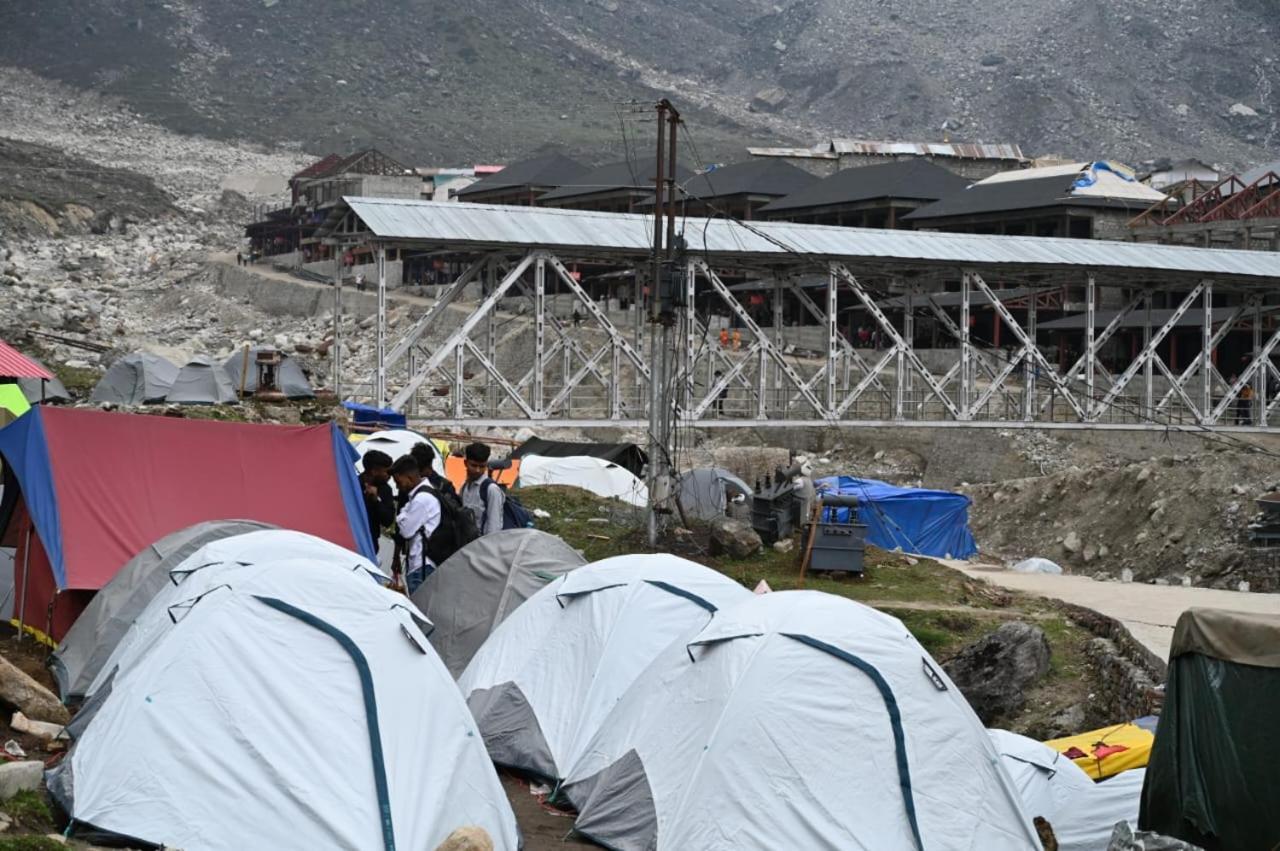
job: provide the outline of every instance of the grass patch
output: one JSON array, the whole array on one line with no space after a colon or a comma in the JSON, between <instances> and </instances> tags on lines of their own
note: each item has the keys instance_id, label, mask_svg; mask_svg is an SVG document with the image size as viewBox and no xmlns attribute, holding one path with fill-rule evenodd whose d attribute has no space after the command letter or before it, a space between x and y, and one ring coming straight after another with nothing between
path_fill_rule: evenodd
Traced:
<instances>
[{"instance_id":1,"label":"grass patch","mask_svg":"<svg viewBox=\"0 0 1280 851\"><path fill-rule=\"evenodd\" d=\"M13 819L15 824L25 829L48 832L54 830L54 821L52 811L43 795L33 790L22 790L0 805L1 809Z\"/></svg>"},{"instance_id":2,"label":"grass patch","mask_svg":"<svg viewBox=\"0 0 1280 851\"><path fill-rule=\"evenodd\" d=\"M102 376L104 371L90 367L71 367L64 364L57 364L50 367L51 370L63 384L73 398L87 398Z\"/></svg>"},{"instance_id":3,"label":"grass patch","mask_svg":"<svg viewBox=\"0 0 1280 851\"><path fill-rule=\"evenodd\" d=\"M14 836L0 837L0 851L66 851L68 845L44 835L26 835L24 836Z\"/></svg>"}]
</instances>

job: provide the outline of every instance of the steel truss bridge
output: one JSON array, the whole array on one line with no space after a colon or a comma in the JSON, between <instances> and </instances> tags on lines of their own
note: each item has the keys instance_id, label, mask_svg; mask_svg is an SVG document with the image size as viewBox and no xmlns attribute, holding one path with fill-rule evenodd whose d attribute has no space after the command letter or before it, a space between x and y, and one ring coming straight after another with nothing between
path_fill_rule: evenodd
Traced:
<instances>
[{"instance_id":1,"label":"steel truss bridge","mask_svg":"<svg viewBox=\"0 0 1280 851\"><path fill-rule=\"evenodd\" d=\"M350 197L332 212L320 235L331 245L368 247L384 270L388 249L460 263L462 270L400 339L388 339L386 274L378 273L377 364L369 383L372 399L442 427L547 425L648 427L650 398L669 399L679 426L842 426L1164 429L1172 425L1247 431L1268 428L1280 399L1267 398L1268 384L1280 380L1272 355L1280 340L1272 305L1280 301L1280 254L1114 242L854 229L786 223L688 219L683 226L687 247L669 326L659 331L643 325L644 311L619 312L591 281L620 280L635 304L642 303L651 265L652 219L638 215ZM1036 345L1038 311L1069 289L1083 301L1082 350L1064 370ZM954 344L954 357L940 367L914 346L916 317L929 317ZM1161 343L1191 320L1200 345L1194 359L1178 368L1160 355ZM1106 369L1099 354L1122 328L1141 331L1140 347L1122 368ZM880 349L856 348L840 329L841 304L881 332ZM1238 369L1218 369L1213 352L1232 330L1252 334L1248 356ZM797 327L783 324L784 297L801 306L823 344L796 351ZM990 309L1010 346L998 350L973 336L971 317ZM723 347L709 323L712 315L727 316L742 333L739 347ZM764 309L748 310L736 293L744 288L766 294ZM1236 423L1245 389L1252 388L1247 423ZM1102 304L1119 305L1105 325L1097 320ZM651 395L654 372L664 393Z\"/></svg>"}]
</instances>

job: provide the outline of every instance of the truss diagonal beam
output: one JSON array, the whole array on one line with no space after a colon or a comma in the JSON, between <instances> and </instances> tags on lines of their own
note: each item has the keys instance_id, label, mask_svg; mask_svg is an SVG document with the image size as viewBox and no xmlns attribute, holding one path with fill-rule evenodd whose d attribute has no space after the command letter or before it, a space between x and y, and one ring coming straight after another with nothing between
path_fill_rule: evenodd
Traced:
<instances>
[{"instance_id":1,"label":"truss diagonal beam","mask_svg":"<svg viewBox=\"0 0 1280 851\"><path fill-rule=\"evenodd\" d=\"M1218 347L1247 311L1251 310L1259 304L1261 300L1256 296L1252 296L1243 304L1235 309L1213 335L1210 341L1211 350ZM1185 389L1186 384L1201 367L1203 362L1200 358L1196 358L1188 365L1176 379L1176 385ZM1157 411L1164 409L1174 396L1174 390L1172 385L1156 406ZM1215 367L1211 367L1214 375L1223 385L1227 384Z\"/></svg>"},{"instance_id":2,"label":"truss diagonal beam","mask_svg":"<svg viewBox=\"0 0 1280 851\"><path fill-rule=\"evenodd\" d=\"M1151 337L1150 341L1112 385L1094 410L1099 412L1108 409L1114 401L1142 368L1144 363L1153 357L1158 346L1176 326L1178 322L1204 290L1205 285L1202 281L1192 289L1183 300L1170 318Z\"/></svg>"},{"instance_id":3,"label":"truss diagonal beam","mask_svg":"<svg viewBox=\"0 0 1280 851\"><path fill-rule=\"evenodd\" d=\"M389 369L408 353L409 349L430 329L439 315L475 280L476 276L494 258L487 256L471 263L444 293L440 294L425 314L415 323L410 328L392 348L386 357L386 367Z\"/></svg>"},{"instance_id":4,"label":"truss diagonal beam","mask_svg":"<svg viewBox=\"0 0 1280 851\"><path fill-rule=\"evenodd\" d=\"M915 353L913 347L906 342L881 309L865 291L855 276L843 264L832 264L832 268L836 273L854 293L863 305L872 315L880 326L882 331L893 341L896 347L901 347L909 362L956 420L963 419L960 411Z\"/></svg>"},{"instance_id":5,"label":"truss diagonal beam","mask_svg":"<svg viewBox=\"0 0 1280 851\"><path fill-rule=\"evenodd\" d=\"M754 355L763 350L758 339L746 350L746 356L734 363L708 391L707 395L697 403L692 412L692 419L696 420L701 418L709 407L717 400L720 394L728 389L731 383L739 378Z\"/></svg>"},{"instance_id":6,"label":"truss diagonal beam","mask_svg":"<svg viewBox=\"0 0 1280 851\"><path fill-rule=\"evenodd\" d=\"M405 387L392 399L391 407L400 411L426 380L427 376L439 366L451 352L459 348L480 322L490 311L494 310L501 299L533 262L538 252L529 252L508 272L497 286L481 304L446 341L429 356L416 375L410 377Z\"/></svg>"},{"instance_id":7,"label":"truss diagonal beam","mask_svg":"<svg viewBox=\"0 0 1280 851\"><path fill-rule=\"evenodd\" d=\"M651 377L649 366L634 346L627 342L621 332L572 276L558 258L548 255L546 258L561 280L572 290L595 320L618 344L622 351L632 362L636 369L648 381Z\"/></svg>"},{"instance_id":8,"label":"truss diagonal beam","mask_svg":"<svg viewBox=\"0 0 1280 851\"><path fill-rule=\"evenodd\" d=\"M750 332L755 340L762 346L769 356L783 371L791 382L800 389L806 401L813 407L815 412L824 418L830 418L831 413L808 388L803 387L803 382L800 376L768 339L763 331L733 295L715 272L703 261L698 261L697 268L710 283L723 302L734 312L738 319Z\"/></svg>"},{"instance_id":9,"label":"truss diagonal beam","mask_svg":"<svg viewBox=\"0 0 1280 851\"><path fill-rule=\"evenodd\" d=\"M1007 308L995 295L982 277L975 272L969 272L971 280L992 304L993 308L1011 331L1020 341L1032 359L1040 365L1049 379L1062 395L1064 399L1082 421L1086 421L1088 417L1063 378L1049 364L1033 341L1016 321Z\"/></svg>"},{"instance_id":10,"label":"truss diagonal beam","mask_svg":"<svg viewBox=\"0 0 1280 851\"><path fill-rule=\"evenodd\" d=\"M475 358L503 391L520 409L524 415L532 419L537 418L534 410L526 403L519 390L508 381L473 341L466 339L463 344L468 352Z\"/></svg>"}]
</instances>

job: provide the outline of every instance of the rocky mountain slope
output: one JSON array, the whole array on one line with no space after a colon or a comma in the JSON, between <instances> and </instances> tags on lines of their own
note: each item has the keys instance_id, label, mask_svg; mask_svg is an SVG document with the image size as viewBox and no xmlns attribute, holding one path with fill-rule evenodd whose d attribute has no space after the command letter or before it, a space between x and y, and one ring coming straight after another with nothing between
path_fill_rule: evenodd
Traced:
<instances>
[{"instance_id":1,"label":"rocky mountain slope","mask_svg":"<svg viewBox=\"0 0 1280 851\"><path fill-rule=\"evenodd\" d=\"M826 135L918 139L954 138L1020 142L1028 152L1141 159L1159 155L1194 155L1236 167L1275 156L1280 65L1274 46L1280 13L1278 0L1149 0L1119 5L1089 0L1000 0L984 4L937 0L485 0L240 0L212 3L183 0L50 0L37 4L11 4L0 32L0 61L119 96L176 130L301 143L308 151L346 150L374 142L417 164L503 160L552 143L597 161L620 155L625 147L616 102L667 94L685 108L704 159L734 157L746 143L810 143ZM627 137L645 152L651 125L630 126Z\"/></svg>"}]
</instances>

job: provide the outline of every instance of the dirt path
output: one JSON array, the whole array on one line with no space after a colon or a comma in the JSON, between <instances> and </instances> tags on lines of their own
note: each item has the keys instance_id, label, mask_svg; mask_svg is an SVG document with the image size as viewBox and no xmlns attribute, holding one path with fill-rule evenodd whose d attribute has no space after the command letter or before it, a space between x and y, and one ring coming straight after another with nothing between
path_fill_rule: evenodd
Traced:
<instances>
[{"instance_id":1,"label":"dirt path","mask_svg":"<svg viewBox=\"0 0 1280 851\"><path fill-rule=\"evenodd\" d=\"M981 578L1006 588L1040 595L1087 607L1121 621L1138 640L1163 659L1167 658L1174 626L1180 614L1191 606L1280 615L1280 594L1249 593L1193 587L1163 586L1135 583L1098 582L1088 577L1069 575L1023 574L1000 568L950 560L937 560L974 578Z\"/></svg>"}]
</instances>

